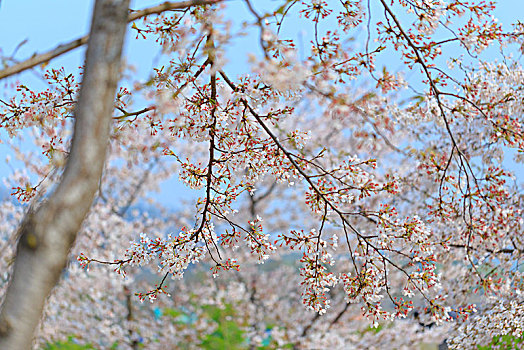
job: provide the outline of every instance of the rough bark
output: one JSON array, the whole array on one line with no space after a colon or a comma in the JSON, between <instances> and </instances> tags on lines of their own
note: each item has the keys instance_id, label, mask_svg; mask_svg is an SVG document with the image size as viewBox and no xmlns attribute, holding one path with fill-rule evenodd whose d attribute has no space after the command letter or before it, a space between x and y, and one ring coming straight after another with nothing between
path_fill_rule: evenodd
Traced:
<instances>
[{"instance_id":1,"label":"rough bark","mask_svg":"<svg viewBox=\"0 0 524 350\"><path fill-rule=\"evenodd\" d=\"M71 150L63 176L55 191L35 210L28 213L19 229L19 239L14 269L0 313L0 349L11 350L31 349L34 330L40 321L46 298L58 281L68 261L68 254L83 220L91 206L102 172L109 136L114 99L119 73L121 54L128 15L129 0L97 0L94 9L83 80L75 112L75 126Z\"/></svg>"}]
</instances>

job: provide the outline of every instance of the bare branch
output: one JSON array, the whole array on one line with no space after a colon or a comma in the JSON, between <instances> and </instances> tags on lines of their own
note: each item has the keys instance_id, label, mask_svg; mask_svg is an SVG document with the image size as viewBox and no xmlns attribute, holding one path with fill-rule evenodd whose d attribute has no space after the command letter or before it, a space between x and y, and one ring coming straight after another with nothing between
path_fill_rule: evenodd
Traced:
<instances>
[{"instance_id":1,"label":"bare branch","mask_svg":"<svg viewBox=\"0 0 524 350\"><path fill-rule=\"evenodd\" d=\"M65 44L62 44L47 52L40 54L36 54L26 60L6 68L0 71L0 79L3 79L44 63L84 45L88 42L89 36L87 35ZM221 0L189 0L191 1L173 2L165 2L159 5L144 9L132 12L129 16L127 22L132 22L152 14L159 14L166 11L186 8L199 5L213 4L223 1Z\"/></svg>"},{"instance_id":2,"label":"bare branch","mask_svg":"<svg viewBox=\"0 0 524 350\"><path fill-rule=\"evenodd\" d=\"M174 2L167 1L159 5L148 8L141 10L134 11L130 14L128 22L132 22L136 20L152 14L159 14L166 11L189 8L193 6L215 4L224 0L188 0L190 1Z\"/></svg>"}]
</instances>

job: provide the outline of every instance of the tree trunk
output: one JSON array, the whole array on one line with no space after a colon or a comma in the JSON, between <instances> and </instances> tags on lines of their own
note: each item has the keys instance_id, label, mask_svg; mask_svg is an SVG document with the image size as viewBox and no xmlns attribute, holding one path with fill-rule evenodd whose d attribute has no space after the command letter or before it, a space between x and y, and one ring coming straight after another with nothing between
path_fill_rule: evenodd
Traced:
<instances>
[{"instance_id":1,"label":"tree trunk","mask_svg":"<svg viewBox=\"0 0 524 350\"><path fill-rule=\"evenodd\" d=\"M83 79L75 112L75 126L71 149L63 176L55 191L35 211L29 211L19 229L19 239L14 269L0 313L0 350L14 350L31 349L33 334L40 320L47 296L58 281L62 271L66 266L70 249L95 196L103 168L110 130L115 92L119 76L120 61L128 14L129 0L97 0L94 8Z\"/></svg>"}]
</instances>

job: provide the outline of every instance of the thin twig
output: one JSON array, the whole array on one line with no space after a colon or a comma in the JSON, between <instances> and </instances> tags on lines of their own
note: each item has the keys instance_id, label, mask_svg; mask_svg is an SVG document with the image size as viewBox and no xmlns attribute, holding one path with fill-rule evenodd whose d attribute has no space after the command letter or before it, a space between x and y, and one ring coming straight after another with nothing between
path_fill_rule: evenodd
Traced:
<instances>
[{"instance_id":1,"label":"thin twig","mask_svg":"<svg viewBox=\"0 0 524 350\"><path fill-rule=\"evenodd\" d=\"M65 44L62 44L47 52L40 54L35 54L27 60L21 62L6 68L0 71L0 79L3 79L44 63L86 44L89 39L89 34ZM191 1L173 2L165 2L159 5L130 13L128 20L128 22L132 22L141 18L154 14L159 14L166 11L187 8L193 6L215 4L224 0L189 0Z\"/></svg>"}]
</instances>

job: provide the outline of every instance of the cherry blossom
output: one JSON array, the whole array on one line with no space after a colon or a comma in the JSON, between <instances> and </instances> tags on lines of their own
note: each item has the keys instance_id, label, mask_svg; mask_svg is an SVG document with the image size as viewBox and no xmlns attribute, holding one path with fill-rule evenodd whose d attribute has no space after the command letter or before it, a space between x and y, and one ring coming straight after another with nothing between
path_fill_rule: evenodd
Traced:
<instances>
[{"instance_id":1,"label":"cherry blossom","mask_svg":"<svg viewBox=\"0 0 524 350\"><path fill-rule=\"evenodd\" d=\"M511 27L496 20L493 1L396 0L392 1L280 1L266 5L244 0L248 18L229 18L227 12L232 5L221 1L143 16L129 24L133 40L156 41L162 60L147 79L133 77L123 65L124 78L115 97L108 156L93 205L71 250L67 268L48 299L34 343L35 348L73 336L76 342L104 347L166 349L184 344L197 349L224 325L217 320L231 321L249 346L312 348L412 348L424 342L445 343L452 348L478 348L504 336L522 339L523 299L522 257L524 244L522 162L524 158L523 101L524 72L516 52L524 46L521 23ZM2 139L24 166L5 178L12 196L0 203L1 295L6 291L15 252L16 230L24 214L54 191L68 158L81 75L53 66L41 74L47 88L40 90L19 82L0 101ZM258 53L245 52L248 71L236 72L227 63L233 41L247 34L257 43ZM176 210L156 202L153 191L170 191L166 181L185 186L186 190L171 193ZM292 21L309 27L306 43L288 35ZM495 60L489 51L494 49L502 52Z\"/></svg>"}]
</instances>

